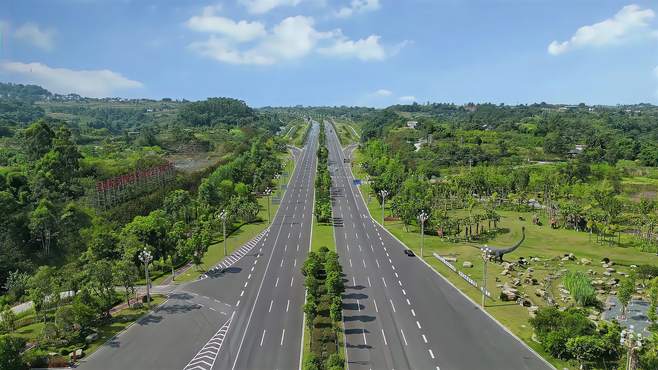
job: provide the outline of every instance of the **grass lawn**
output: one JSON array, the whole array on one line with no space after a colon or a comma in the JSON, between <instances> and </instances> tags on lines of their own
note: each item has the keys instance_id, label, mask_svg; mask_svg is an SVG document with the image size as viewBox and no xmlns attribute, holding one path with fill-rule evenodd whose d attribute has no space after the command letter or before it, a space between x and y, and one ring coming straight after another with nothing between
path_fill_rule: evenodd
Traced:
<instances>
[{"instance_id":1,"label":"grass lawn","mask_svg":"<svg viewBox=\"0 0 658 370\"><path fill-rule=\"evenodd\" d=\"M498 225L501 231L480 241L472 242L460 241L456 242L441 238L435 235L424 235L424 259L459 289L475 301L480 303L481 293L465 281L435 258L431 254L448 255L458 258L455 266L480 284L483 277L483 263L479 247L486 244L496 247L507 247L517 242L521 237L521 228L526 227L526 239L516 251L506 255L505 260L513 262L522 256L529 260L531 256L540 258L540 262L531 263L532 277L541 282L549 275L553 275L560 270L577 270L586 272L591 269L595 274L592 279L610 279L602 276L604 270L599 262L604 256L615 262L616 271L630 272L630 265L651 264L658 264L658 258L655 254L642 252L629 246L630 236L622 236L620 247L615 244L600 244L595 241L596 237L584 232L562 229L551 229L545 216L540 216L544 227L531 224L532 214L500 210L501 220ZM571 367L568 363L553 359L543 351L538 343L532 340L532 329L528 323L529 313L527 309L515 303L501 301L498 296L500 285L517 277L522 277L521 272L514 272L508 277L499 275L503 270L500 264L489 262L487 287L492 293L493 299L488 301L486 310L519 337L558 368ZM387 221L385 227L419 256L421 240L419 229L416 225L410 226L407 232L400 221ZM534 305L544 306L545 302L535 295L535 290L541 286L521 285L519 291L526 294ZM381 206L378 200L371 196L367 205L371 214L376 220L381 222ZM560 279L552 282L550 292L562 306L573 304L569 301L561 301L558 287ZM571 252L576 256L576 261L561 261L561 257ZM354 165L353 170L356 177L366 177L358 165ZM363 184L361 188L364 199L368 200L369 185ZM474 268L462 268L463 261L471 261ZM581 258L589 259L592 263L587 265L580 263ZM610 277L623 279L624 277L615 273ZM464 209L453 213L467 213ZM386 214L390 215L387 201ZM525 222L518 218L523 217Z\"/></svg>"},{"instance_id":2,"label":"grass lawn","mask_svg":"<svg viewBox=\"0 0 658 370\"><path fill-rule=\"evenodd\" d=\"M96 350L108 340L113 337L133 323L152 309L166 300L165 296L153 295L150 309L145 305L139 309L131 308L127 308L113 314L112 319L98 328L99 338L95 341L86 345L84 352L87 357ZM37 322L24 326L15 330L12 335L24 338L27 342L35 342L41 334L44 326L44 322ZM48 348L47 351L60 353L60 348Z\"/></svg>"},{"instance_id":3,"label":"grass lawn","mask_svg":"<svg viewBox=\"0 0 658 370\"><path fill-rule=\"evenodd\" d=\"M267 197L262 197L258 199L260 207L260 211L257 217L260 221L241 225L227 236L227 250L229 254L256 236L268 226ZM209 268L220 262L225 257L223 240L221 230L218 230L217 239L209 248L204 256L199 271L194 266L186 272L176 277L176 282L181 283L195 280ZM285 184L292 175L294 171L295 165L294 161L287 159L285 170L289 175L276 180L279 185ZM270 212L273 219L278 209L279 205L275 204L271 204ZM155 285L164 280L167 276L166 274L153 281ZM277 185L277 195L283 198L283 193ZM282 160L286 160L289 156L286 154L282 154Z\"/></svg>"},{"instance_id":4,"label":"grass lawn","mask_svg":"<svg viewBox=\"0 0 658 370\"><path fill-rule=\"evenodd\" d=\"M291 144L301 148L304 144L302 140L303 140L304 136L309 128L310 127L310 123L301 123L301 121L298 128L295 132L294 135L291 135L290 142Z\"/></svg>"},{"instance_id":5,"label":"grass lawn","mask_svg":"<svg viewBox=\"0 0 658 370\"><path fill-rule=\"evenodd\" d=\"M357 143L359 140L358 136L354 133L353 126L351 126L345 122L341 121L336 121L335 123L336 129L341 145L344 147L354 143Z\"/></svg>"}]
</instances>

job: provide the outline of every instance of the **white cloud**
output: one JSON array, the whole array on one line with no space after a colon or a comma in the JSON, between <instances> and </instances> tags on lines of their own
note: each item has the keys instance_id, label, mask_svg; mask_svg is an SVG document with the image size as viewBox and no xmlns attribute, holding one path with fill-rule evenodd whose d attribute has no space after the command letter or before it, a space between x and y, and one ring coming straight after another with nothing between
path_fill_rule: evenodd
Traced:
<instances>
[{"instance_id":1,"label":"white cloud","mask_svg":"<svg viewBox=\"0 0 658 370\"><path fill-rule=\"evenodd\" d=\"M189 45L190 49L204 56L226 63L236 64L269 65L284 61L299 59L312 53L347 58L356 58L364 61L381 60L398 52L402 46L398 45L389 52L381 45L379 36L373 35L357 40L350 40L338 29L330 31L320 31L315 28L315 23L313 17L299 16L286 18L269 30L257 22L236 22L230 19L216 16L213 10L204 9L203 15L190 18L186 23L194 31L212 33L207 40L194 42ZM250 32L240 32L240 23ZM247 40L252 42L244 45Z\"/></svg>"},{"instance_id":2,"label":"white cloud","mask_svg":"<svg viewBox=\"0 0 658 370\"><path fill-rule=\"evenodd\" d=\"M414 96L402 96L398 99L402 102L410 103L416 101L416 97Z\"/></svg>"},{"instance_id":3,"label":"white cloud","mask_svg":"<svg viewBox=\"0 0 658 370\"><path fill-rule=\"evenodd\" d=\"M141 82L128 79L118 73L108 70L74 70L63 68L53 68L40 63L5 62L0 65L0 71L5 72L11 75L22 75L22 82L38 84L53 92L62 94L75 93L85 96L92 97L106 97L111 95L117 91L144 87Z\"/></svg>"},{"instance_id":4,"label":"white cloud","mask_svg":"<svg viewBox=\"0 0 658 370\"><path fill-rule=\"evenodd\" d=\"M341 37L335 40L332 46L319 49L319 52L326 55L330 55L342 57L355 57L363 61L377 60L381 60L385 59L387 55L383 47L379 43L380 36L372 35L366 38L354 41Z\"/></svg>"},{"instance_id":5,"label":"white cloud","mask_svg":"<svg viewBox=\"0 0 658 370\"><path fill-rule=\"evenodd\" d=\"M261 14L266 13L275 8L283 6L295 6L299 4L302 0L239 0L240 3L246 7L249 13L256 14Z\"/></svg>"},{"instance_id":6,"label":"white cloud","mask_svg":"<svg viewBox=\"0 0 658 370\"><path fill-rule=\"evenodd\" d=\"M376 91L375 90L374 95L382 97L387 97L392 95L393 93L393 92L387 89L380 89Z\"/></svg>"},{"instance_id":7,"label":"white cloud","mask_svg":"<svg viewBox=\"0 0 658 370\"><path fill-rule=\"evenodd\" d=\"M657 79L658 77L658 66L656 68L655 66L653 73L654 71L654 75Z\"/></svg>"},{"instance_id":8,"label":"white cloud","mask_svg":"<svg viewBox=\"0 0 658 370\"><path fill-rule=\"evenodd\" d=\"M331 37L331 33L317 32L313 26L314 22L312 18L300 16L286 18L273 28L271 32L261 39L257 45L245 50L241 50L228 40L211 36L210 40L192 43L190 47L201 54L215 59L219 61L235 64L247 64L264 65L273 64L279 61L297 59L305 56L314 50L318 41L325 38Z\"/></svg>"},{"instance_id":9,"label":"white cloud","mask_svg":"<svg viewBox=\"0 0 658 370\"><path fill-rule=\"evenodd\" d=\"M648 37L655 38L658 33L650 28L649 23L655 16L654 11L650 9L642 9L638 5L632 4L624 7L612 17L601 22L579 28L569 40L561 42L555 41L551 42L548 48L548 52L553 55L558 55L574 49L591 46L598 47L621 44L635 39Z\"/></svg>"},{"instance_id":10,"label":"white cloud","mask_svg":"<svg viewBox=\"0 0 658 370\"><path fill-rule=\"evenodd\" d=\"M49 30L41 29L36 23L25 23L14 31L14 37L19 40L26 42L46 51L50 51L54 49L54 30L50 29Z\"/></svg>"},{"instance_id":11,"label":"white cloud","mask_svg":"<svg viewBox=\"0 0 658 370\"><path fill-rule=\"evenodd\" d=\"M194 31L221 34L237 42L245 42L260 38L266 35L265 26L259 22L250 22L242 20L237 22L228 18L215 15L216 7L210 6L205 8L200 16L192 16L186 23L187 27Z\"/></svg>"},{"instance_id":12,"label":"white cloud","mask_svg":"<svg viewBox=\"0 0 658 370\"><path fill-rule=\"evenodd\" d=\"M379 10L380 6L379 0L352 0L349 6L342 7L336 12L336 16L342 18L346 18L358 13L374 11Z\"/></svg>"}]
</instances>

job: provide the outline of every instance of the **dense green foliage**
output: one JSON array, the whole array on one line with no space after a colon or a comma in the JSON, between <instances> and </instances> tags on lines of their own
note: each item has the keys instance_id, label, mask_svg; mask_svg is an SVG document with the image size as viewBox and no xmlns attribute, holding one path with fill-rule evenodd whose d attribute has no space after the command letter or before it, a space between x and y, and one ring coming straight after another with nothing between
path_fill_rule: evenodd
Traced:
<instances>
[{"instance_id":1,"label":"dense green foliage","mask_svg":"<svg viewBox=\"0 0 658 370\"><path fill-rule=\"evenodd\" d=\"M338 255L334 252L329 250L326 246L322 246L317 252L309 252L308 256L301 269L302 273L305 277L305 286L307 290L307 298L303 309L306 316L306 323L311 335L311 353L304 365L305 370L315 369L322 370L337 370L344 369L344 361L339 352L338 335L342 318L342 295L344 288L342 277L342 267L338 260Z\"/></svg>"},{"instance_id":2,"label":"dense green foliage","mask_svg":"<svg viewBox=\"0 0 658 370\"><path fill-rule=\"evenodd\" d=\"M315 205L314 212L318 222L329 222L332 214L330 194L331 184L331 177L328 168L328 150L326 146L326 137L324 123L320 123L319 144L317 152L317 157L318 161L317 166L317 171L315 183Z\"/></svg>"},{"instance_id":3,"label":"dense green foliage","mask_svg":"<svg viewBox=\"0 0 658 370\"><path fill-rule=\"evenodd\" d=\"M547 307L539 310L534 318L530 318L530 323L533 327L544 349L554 357L567 360L572 358L582 364L603 368L605 363L610 364L618 362L623 352L620 343L621 328L615 323L601 323L598 328L588 319L586 313L577 309L569 309L565 311L561 311L554 307Z\"/></svg>"},{"instance_id":4,"label":"dense green foliage","mask_svg":"<svg viewBox=\"0 0 658 370\"><path fill-rule=\"evenodd\" d=\"M570 271L565 275L563 283L566 289L568 289L571 295L578 304L582 306L593 304L596 302L596 292L588 276L582 272L576 271Z\"/></svg>"}]
</instances>

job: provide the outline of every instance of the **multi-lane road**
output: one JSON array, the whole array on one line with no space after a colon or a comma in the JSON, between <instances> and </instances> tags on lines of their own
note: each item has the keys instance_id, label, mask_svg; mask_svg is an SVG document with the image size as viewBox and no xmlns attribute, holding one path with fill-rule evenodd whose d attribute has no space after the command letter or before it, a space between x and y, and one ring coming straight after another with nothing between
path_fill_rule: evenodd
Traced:
<instances>
[{"instance_id":1,"label":"multi-lane road","mask_svg":"<svg viewBox=\"0 0 658 370\"><path fill-rule=\"evenodd\" d=\"M314 122L305 147L297 156L295 169L271 226L256 239L239 249L223 261L221 267L210 272L203 279L178 287L170 296L166 303L106 344L82 362L81 369L170 369L174 370L247 369L298 369L300 364L303 321L304 286L300 269L310 248L311 228L319 126Z\"/></svg>"},{"instance_id":2,"label":"multi-lane road","mask_svg":"<svg viewBox=\"0 0 658 370\"><path fill-rule=\"evenodd\" d=\"M310 248L319 125L314 121L305 148L296 154L296 167L272 224L262 234L236 251L198 281L180 286L171 293L166 303L103 346L80 365L84 369L170 369L174 370L251 369L295 370L300 368L303 321L304 285L300 269ZM548 365L418 259L402 254L405 247L372 220L356 186L335 132L330 124L325 124L333 185L332 190L335 240L347 281L343 307L348 369L550 369Z\"/></svg>"},{"instance_id":3,"label":"multi-lane road","mask_svg":"<svg viewBox=\"0 0 658 370\"><path fill-rule=\"evenodd\" d=\"M354 184L350 164L344 163L345 157L333 127L327 122L326 127L330 168L333 180L333 215L336 221L335 238L347 282L344 298L344 322L346 338L346 354L349 369L550 369L553 368L509 333L416 257L406 256L403 252L405 247L372 220L358 189Z\"/></svg>"}]
</instances>

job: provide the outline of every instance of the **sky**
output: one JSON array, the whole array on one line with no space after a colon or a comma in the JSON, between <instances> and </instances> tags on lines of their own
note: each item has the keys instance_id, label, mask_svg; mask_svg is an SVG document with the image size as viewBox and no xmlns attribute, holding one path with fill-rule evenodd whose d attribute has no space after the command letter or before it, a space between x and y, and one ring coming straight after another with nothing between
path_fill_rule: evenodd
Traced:
<instances>
[{"instance_id":1,"label":"sky","mask_svg":"<svg viewBox=\"0 0 658 370\"><path fill-rule=\"evenodd\" d=\"M658 2L639 0L632 2L605 0L222 0L218 1L162 0L4 0L0 2L0 81L37 84L59 94L75 93L89 97L165 98L196 100L221 96L239 98L252 106L337 105L385 107L394 104L418 102L521 104L539 102L574 104L628 104L644 102L658 104Z\"/></svg>"}]
</instances>

